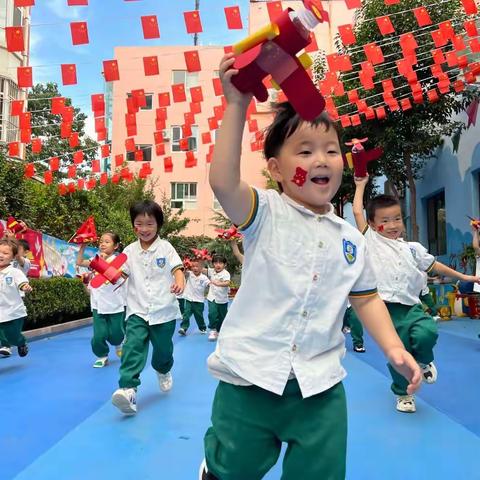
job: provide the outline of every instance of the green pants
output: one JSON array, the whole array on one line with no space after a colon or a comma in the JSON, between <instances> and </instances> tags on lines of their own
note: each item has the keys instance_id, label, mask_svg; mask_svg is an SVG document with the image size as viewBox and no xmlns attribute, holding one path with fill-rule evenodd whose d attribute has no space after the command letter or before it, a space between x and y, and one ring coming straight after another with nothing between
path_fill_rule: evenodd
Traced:
<instances>
[{"instance_id":1,"label":"green pants","mask_svg":"<svg viewBox=\"0 0 480 480\"><path fill-rule=\"evenodd\" d=\"M219 304L214 301L208 301L208 315L209 323L208 328L212 330L220 331L222 325L227 313L228 309L228 303Z\"/></svg>"},{"instance_id":2,"label":"green pants","mask_svg":"<svg viewBox=\"0 0 480 480\"><path fill-rule=\"evenodd\" d=\"M193 314L198 327L202 331L206 330L206 325L203 316L204 307L204 303L200 302L196 302L185 300L185 306L184 312L182 316L181 328L187 331L190 325L190 318L192 314Z\"/></svg>"},{"instance_id":3,"label":"green pants","mask_svg":"<svg viewBox=\"0 0 480 480\"><path fill-rule=\"evenodd\" d=\"M419 296L422 303L426 308L427 312L431 315L437 315L438 311L435 304L432 294L430 292L427 294Z\"/></svg>"},{"instance_id":4,"label":"green pants","mask_svg":"<svg viewBox=\"0 0 480 480\"><path fill-rule=\"evenodd\" d=\"M395 328L399 336L407 351L412 354L416 361L420 363L427 364L433 361L433 348L436 343L438 337L437 326L431 316L425 312L420 304L409 306L396 303L386 303ZM393 381L391 388L396 395L406 395L407 391L408 381L401 375L389 364L388 365Z\"/></svg>"},{"instance_id":5,"label":"green pants","mask_svg":"<svg viewBox=\"0 0 480 480\"><path fill-rule=\"evenodd\" d=\"M363 334L363 328L361 323L355 312L351 306L346 311L344 317L344 322L343 320L344 325L348 325L351 329L350 333L352 338L353 345L359 347L364 345Z\"/></svg>"},{"instance_id":6,"label":"green pants","mask_svg":"<svg viewBox=\"0 0 480 480\"><path fill-rule=\"evenodd\" d=\"M176 300L178 300L180 311L183 318L183 316L185 308L185 299L183 298L179 298Z\"/></svg>"},{"instance_id":7,"label":"green pants","mask_svg":"<svg viewBox=\"0 0 480 480\"><path fill-rule=\"evenodd\" d=\"M136 388L140 383L140 374L145 367L148 355L149 340L153 345L152 366L157 372L164 374L169 372L173 365L173 343L172 338L175 331L176 320L156 325L150 325L143 319L136 315L131 315L127 320L125 342L122 351L119 386L122 388Z\"/></svg>"},{"instance_id":8,"label":"green pants","mask_svg":"<svg viewBox=\"0 0 480 480\"><path fill-rule=\"evenodd\" d=\"M121 312L112 314L100 314L95 308L92 312L93 316L93 336L91 343L93 353L98 357L108 357L109 349L108 343L111 345L117 346L121 344L125 335L125 312Z\"/></svg>"},{"instance_id":9,"label":"green pants","mask_svg":"<svg viewBox=\"0 0 480 480\"><path fill-rule=\"evenodd\" d=\"M278 459L282 442L287 442L288 446L283 462L283 471L282 480L345 480L347 426L346 401L342 382L317 395L303 399L297 381L293 379L287 383L284 393L280 396L255 386L243 387L220 382L215 393L211 418L212 424L205 436L205 454L208 470L220 480L260 480L274 466Z\"/></svg>"},{"instance_id":10,"label":"green pants","mask_svg":"<svg viewBox=\"0 0 480 480\"><path fill-rule=\"evenodd\" d=\"M25 338L22 333L23 325L27 317L23 317L9 321L0 323L0 340L1 346L6 347L11 347L12 345L19 346L23 346L27 343Z\"/></svg>"}]
</instances>

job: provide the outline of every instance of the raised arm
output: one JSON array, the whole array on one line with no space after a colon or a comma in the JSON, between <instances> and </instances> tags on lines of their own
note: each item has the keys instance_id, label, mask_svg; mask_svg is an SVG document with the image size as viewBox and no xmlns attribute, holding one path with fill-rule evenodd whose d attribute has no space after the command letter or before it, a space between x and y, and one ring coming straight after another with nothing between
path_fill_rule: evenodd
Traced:
<instances>
[{"instance_id":1,"label":"raised arm","mask_svg":"<svg viewBox=\"0 0 480 480\"><path fill-rule=\"evenodd\" d=\"M244 256L240 251L238 244L238 243L235 239L231 239L230 242L231 248L234 255L240 263L242 266L244 262Z\"/></svg>"},{"instance_id":2,"label":"raised arm","mask_svg":"<svg viewBox=\"0 0 480 480\"><path fill-rule=\"evenodd\" d=\"M85 259L84 258L84 253L86 246L85 244L81 244L79 248L79 250L77 254L76 263L77 266L87 267L87 269L90 265L90 261Z\"/></svg>"},{"instance_id":3,"label":"raised arm","mask_svg":"<svg viewBox=\"0 0 480 480\"><path fill-rule=\"evenodd\" d=\"M367 225L367 222L364 215L364 211L363 202L365 190L369 177L361 177L363 178L354 177L354 181L356 186L353 203L353 212L356 224L358 229L362 232L364 231Z\"/></svg>"},{"instance_id":4,"label":"raised arm","mask_svg":"<svg viewBox=\"0 0 480 480\"><path fill-rule=\"evenodd\" d=\"M467 275L459 272L445 265L440 262L436 261L431 269L436 273L445 276L456 278L462 281L480 283L480 276Z\"/></svg>"},{"instance_id":5,"label":"raised arm","mask_svg":"<svg viewBox=\"0 0 480 480\"><path fill-rule=\"evenodd\" d=\"M220 65L220 76L227 105L221 125L216 138L214 153L210 169L209 181L212 189L227 215L234 224L242 224L247 218L250 211L253 199L249 185L241 180L240 169L240 163L242 139L246 118L246 112L251 99L251 95L242 94L231 84L231 79L238 71L231 68L234 62L233 54L228 54L222 58Z\"/></svg>"}]
</instances>

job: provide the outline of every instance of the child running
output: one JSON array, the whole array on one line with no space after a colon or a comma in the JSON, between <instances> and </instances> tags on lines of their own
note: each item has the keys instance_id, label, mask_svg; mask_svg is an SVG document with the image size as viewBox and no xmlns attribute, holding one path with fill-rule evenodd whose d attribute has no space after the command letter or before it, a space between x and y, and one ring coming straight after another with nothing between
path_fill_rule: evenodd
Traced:
<instances>
[{"instance_id":1,"label":"child running","mask_svg":"<svg viewBox=\"0 0 480 480\"><path fill-rule=\"evenodd\" d=\"M343 164L338 135L334 124L324 112L312 122L302 120L288 103L280 105L274 120L266 132L264 152L269 172L281 187L283 193L251 187L240 178L241 147L247 111L252 96L240 93L231 83L231 77L239 72L231 68L235 58L230 54L223 57L219 69L227 105L217 139L210 171L210 185L230 220L242 230L245 259L242 284L224 322L215 351L208 359L209 370L219 381L212 407L211 426L205 436L205 462L200 471L200 479L259 480L277 463L283 441L288 445L283 462L282 480L343 480L345 476L347 423L345 394L342 381L346 374L341 364L345 351L345 341L340 327L348 299L387 357L408 380L410 393L420 386L420 368L398 339L384 304L376 293L376 281L366 254L365 242L360 233L335 214L331 202L342 181ZM299 170L306 181L301 185L293 181Z\"/></svg>"},{"instance_id":2,"label":"child running","mask_svg":"<svg viewBox=\"0 0 480 480\"><path fill-rule=\"evenodd\" d=\"M122 344L125 334L125 287L112 284L108 282L97 288L89 288L93 321L93 337L91 341L92 352L96 355L97 359L93 365L94 368L103 368L108 364L109 344L115 347L117 356L120 357L122 353ZM115 259L120 248L120 238L117 233L110 232L106 232L100 237L99 244L100 256L107 262L111 262ZM77 266L90 267L91 260L84 260L85 244L81 244L77 256Z\"/></svg>"},{"instance_id":3,"label":"child running","mask_svg":"<svg viewBox=\"0 0 480 480\"><path fill-rule=\"evenodd\" d=\"M209 325L208 327L210 331L208 341L216 341L226 315L228 310L228 296L230 281L230 273L225 269L227 262L225 257L221 255L214 255L212 260L213 268L208 268L208 276L210 280L209 292L207 296L208 304L208 311Z\"/></svg>"},{"instance_id":4,"label":"child running","mask_svg":"<svg viewBox=\"0 0 480 480\"><path fill-rule=\"evenodd\" d=\"M112 403L124 414L130 415L137 413L136 391L140 383L140 375L146 364L150 342L153 348L151 364L157 375L160 389L164 393L172 389L173 381L171 370L174 362L172 337L175 331L176 319L181 316L176 295L183 292L185 283L182 261L172 245L158 236L164 221L163 211L155 201L146 200L134 204L130 209L131 222L138 240L125 248L124 252L128 258L123 271L128 275L126 300L127 312L126 337L121 358L119 388L112 394Z\"/></svg>"}]
</instances>

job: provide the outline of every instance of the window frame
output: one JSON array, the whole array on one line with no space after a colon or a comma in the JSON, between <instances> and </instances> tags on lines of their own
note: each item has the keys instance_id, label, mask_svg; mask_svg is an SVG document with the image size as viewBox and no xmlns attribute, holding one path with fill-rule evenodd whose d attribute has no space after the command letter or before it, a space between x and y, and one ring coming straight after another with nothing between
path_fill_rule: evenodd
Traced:
<instances>
[{"instance_id":1,"label":"window frame","mask_svg":"<svg viewBox=\"0 0 480 480\"><path fill-rule=\"evenodd\" d=\"M198 208L198 182L170 182L171 188L170 204L171 208L189 210L194 210Z\"/></svg>"},{"instance_id":2,"label":"window frame","mask_svg":"<svg viewBox=\"0 0 480 480\"><path fill-rule=\"evenodd\" d=\"M135 147L136 150L140 149L144 152L143 161L144 162L150 162L152 161L153 149L153 145L151 144L136 144ZM135 157L135 152L127 152L126 157L127 162L136 162Z\"/></svg>"}]
</instances>

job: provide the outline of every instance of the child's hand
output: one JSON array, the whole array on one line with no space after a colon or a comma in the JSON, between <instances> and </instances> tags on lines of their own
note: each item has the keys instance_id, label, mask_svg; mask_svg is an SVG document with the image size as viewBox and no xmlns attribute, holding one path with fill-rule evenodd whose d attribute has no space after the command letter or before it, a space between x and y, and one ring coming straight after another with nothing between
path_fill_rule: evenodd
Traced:
<instances>
[{"instance_id":1,"label":"child's hand","mask_svg":"<svg viewBox=\"0 0 480 480\"><path fill-rule=\"evenodd\" d=\"M239 70L231 68L235 61L235 57L233 53L229 53L222 58L219 69L219 74L222 84L223 92L228 104L237 104L246 106L250 103L252 96L251 92L246 94L242 93L236 88L235 88L231 82L231 78L239 72Z\"/></svg>"},{"instance_id":2,"label":"child's hand","mask_svg":"<svg viewBox=\"0 0 480 480\"><path fill-rule=\"evenodd\" d=\"M367 172L367 175L364 177L355 177L354 175L354 182L356 186L366 185L367 184L369 180L369 176Z\"/></svg>"},{"instance_id":3,"label":"child's hand","mask_svg":"<svg viewBox=\"0 0 480 480\"><path fill-rule=\"evenodd\" d=\"M184 289L184 286L180 285L177 283L173 283L171 286L171 293L175 294L176 295L183 293Z\"/></svg>"},{"instance_id":4,"label":"child's hand","mask_svg":"<svg viewBox=\"0 0 480 480\"><path fill-rule=\"evenodd\" d=\"M421 371L419 366L411 354L407 352L404 348L397 347L390 350L387 354L388 359L390 363L395 369L399 373L406 378L409 382L407 389L407 393L410 395L414 393L420 386L422 381Z\"/></svg>"},{"instance_id":5,"label":"child's hand","mask_svg":"<svg viewBox=\"0 0 480 480\"><path fill-rule=\"evenodd\" d=\"M463 280L463 281L467 282L471 282L475 283L480 284L480 276L466 275L464 275Z\"/></svg>"},{"instance_id":6,"label":"child's hand","mask_svg":"<svg viewBox=\"0 0 480 480\"><path fill-rule=\"evenodd\" d=\"M8 229L6 229L4 233L4 238L8 240L15 240L16 238L15 233L12 231Z\"/></svg>"},{"instance_id":7,"label":"child's hand","mask_svg":"<svg viewBox=\"0 0 480 480\"><path fill-rule=\"evenodd\" d=\"M21 287L21 290L24 292L30 293L33 290L31 285L27 283L25 284Z\"/></svg>"}]
</instances>

